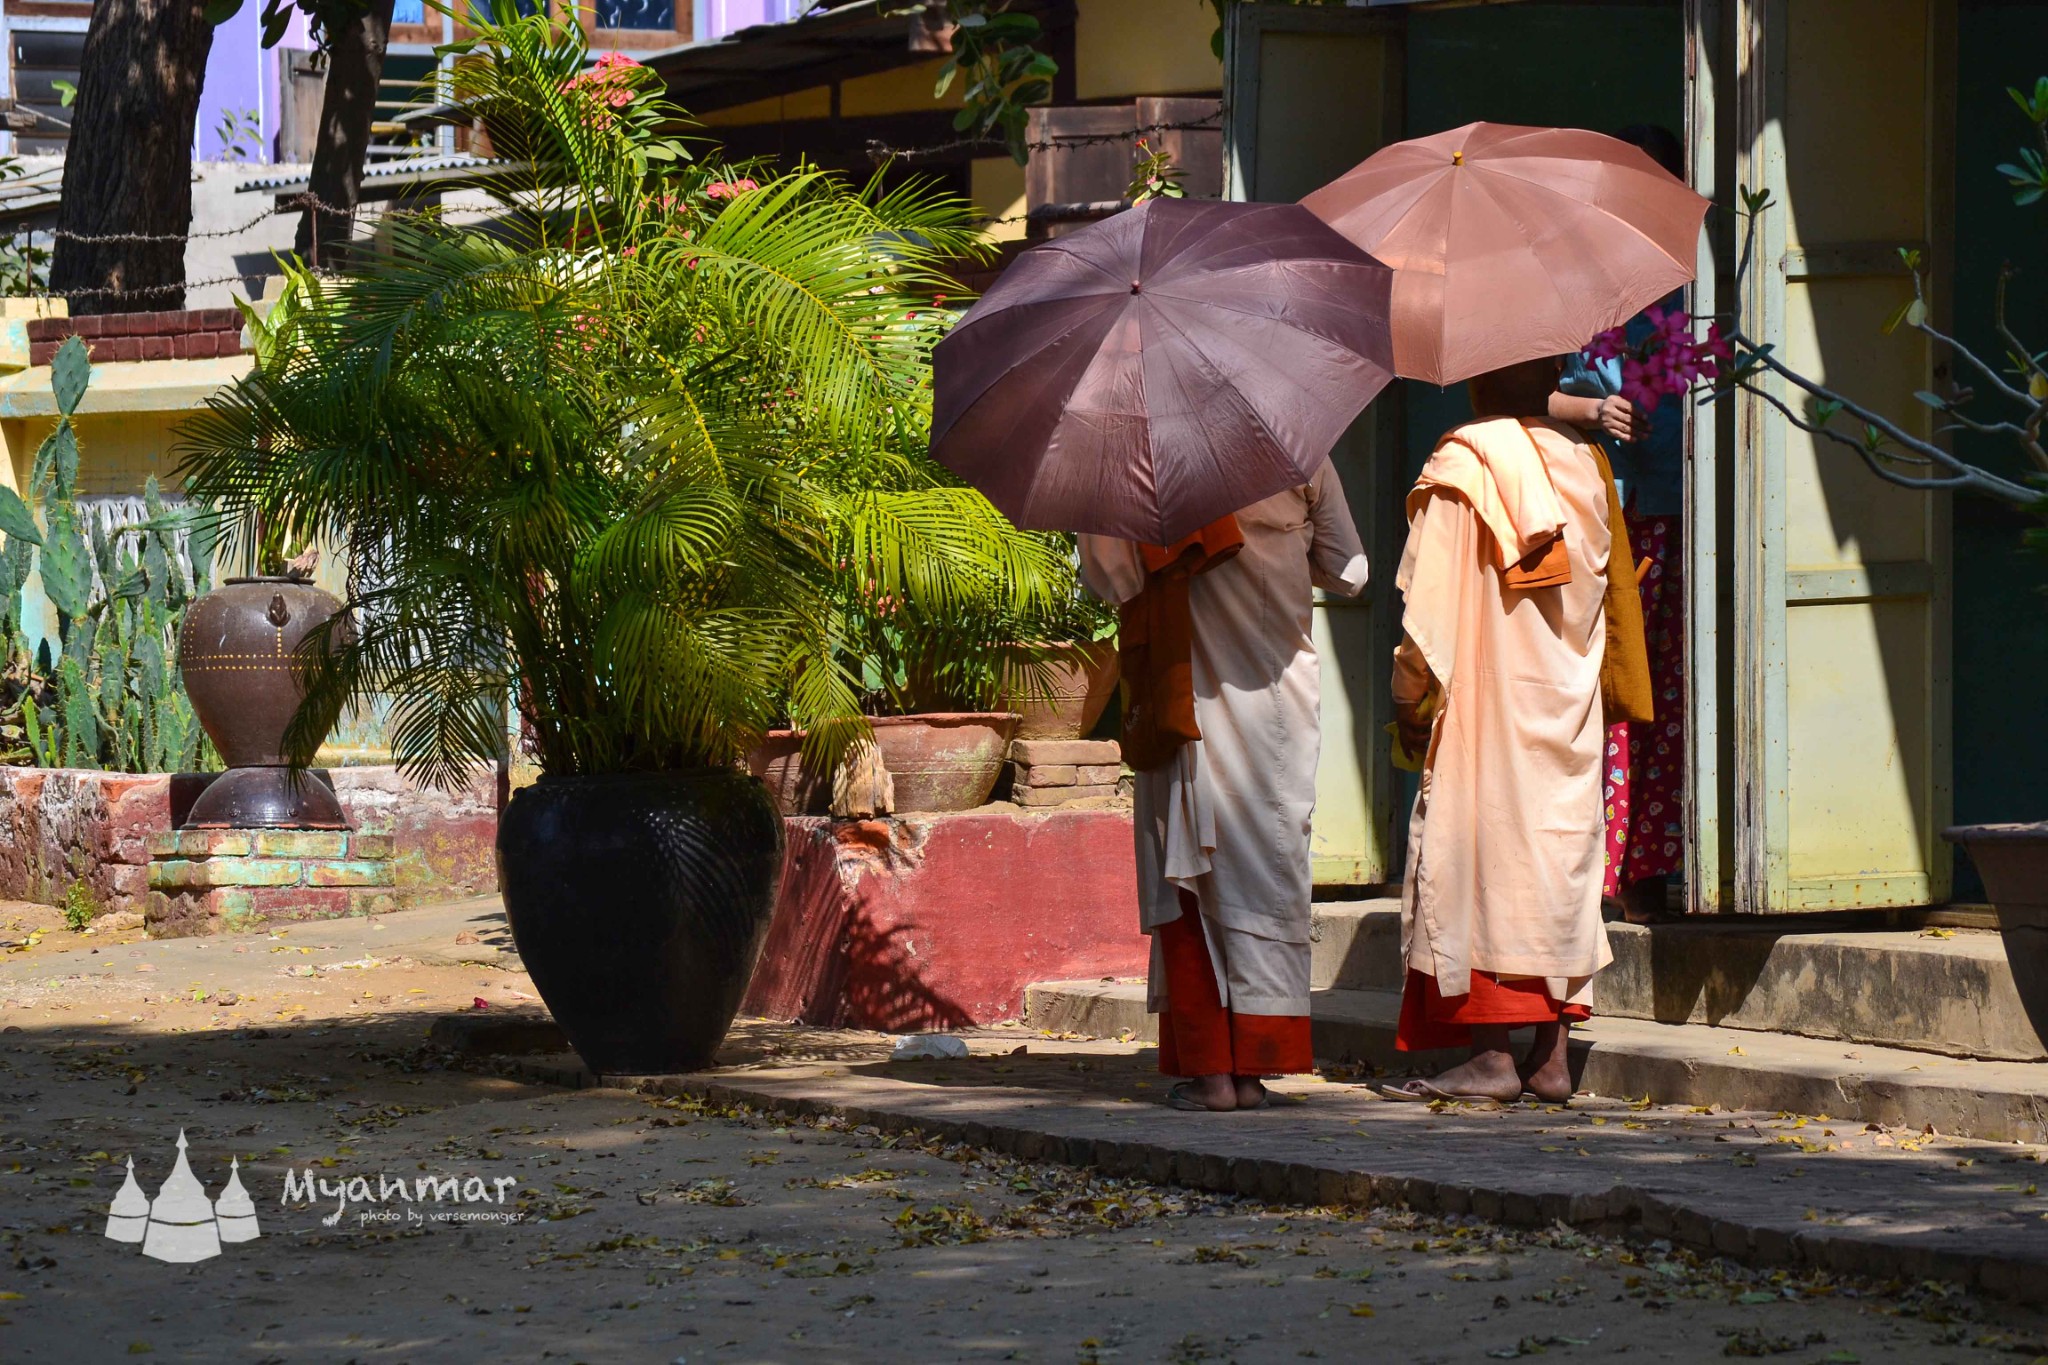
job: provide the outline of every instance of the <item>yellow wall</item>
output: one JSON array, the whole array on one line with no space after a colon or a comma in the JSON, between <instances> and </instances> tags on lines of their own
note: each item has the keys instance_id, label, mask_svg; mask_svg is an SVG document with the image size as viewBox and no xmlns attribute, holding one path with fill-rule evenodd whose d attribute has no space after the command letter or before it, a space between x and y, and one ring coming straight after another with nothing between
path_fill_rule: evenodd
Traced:
<instances>
[{"instance_id":1,"label":"yellow wall","mask_svg":"<svg viewBox=\"0 0 2048 1365\"><path fill-rule=\"evenodd\" d=\"M1208 0L1080 0L1076 36L1076 77L1078 97L1085 100L1217 91L1222 85L1222 69L1211 47L1216 12Z\"/></svg>"},{"instance_id":2,"label":"yellow wall","mask_svg":"<svg viewBox=\"0 0 2048 1365\"><path fill-rule=\"evenodd\" d=\"M840 110L842 117L923 111L935 108L956 108L961 104L964 81L956 77L944 98L934 101L933 92L946 58L935 58L920 64L842 81Z\"/></svg>"},{"instance_id":3,"label":"yellow wall","mask_svg":"<svg viewBox=\"0 0 2048 1365\"><path fill-rule=\"evenodd\" d=\"M1025 171L1012 158L978 158L971 163L971 197L977 217L988 219L1018 219L1013 222L991 222L986 230L994 240L1014 240L1026 235L1026 226L1021 219L1026 210Z\"/></svg>"},{"instance_id":4,"label":"yellow wall","mask_svg":"<svg viewBox=\"0 0 2048 1365\"><path fill-rule=\"evenodd\" d=\"M714 126L747 126L756 124L826 118L830 116L830 87L820 86L787 95L753 102L715 111L697 116L702 124Z\"/></svg>"}]
</instances>

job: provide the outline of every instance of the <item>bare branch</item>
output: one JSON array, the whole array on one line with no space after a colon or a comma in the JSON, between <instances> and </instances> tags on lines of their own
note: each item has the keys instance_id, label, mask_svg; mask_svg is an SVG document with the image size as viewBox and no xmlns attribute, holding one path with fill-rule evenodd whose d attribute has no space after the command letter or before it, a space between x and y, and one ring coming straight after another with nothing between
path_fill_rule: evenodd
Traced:
<instances>
[{"instance_id":1,"label":"bare branch","mask_svg":"<svg viewBox=\"0 0 2048 1365\"><path fill-rule=\"evenodd\" d=\"M2007 286L2015 269L2007 262L2001 269L1994 295L1994 321L1998 331L2027 373L2048 380L2048 374L2035 359L2030 349L2024 345L2010 328L2007 312Z\"/></svg>"},{"instance_id":2,"label":"bare branch","mask_svg":"<svg viewBox=\"0 0 2048 1365\"><path fill-rule=\"evenodd\" d=\"M1806 420L1777 396L1744 381L1739 388L1761 399L1781 413L1794 427L1855 451L1872 471L1886 481L1905 488L1923 491L1952 490L1976 485L1975 471L1966 467L1960 472L1947 477L1927 478L1902 474L1879 461L1867 445L1829 427Z\"/></svg>"}]
</instances>

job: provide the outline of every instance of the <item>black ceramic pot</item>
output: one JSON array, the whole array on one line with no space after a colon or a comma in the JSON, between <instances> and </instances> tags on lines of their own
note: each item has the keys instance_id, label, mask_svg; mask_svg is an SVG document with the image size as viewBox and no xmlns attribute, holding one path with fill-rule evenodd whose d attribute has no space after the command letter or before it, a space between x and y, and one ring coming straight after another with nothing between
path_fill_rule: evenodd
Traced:
<instances>
[{"instance_id":1,"label":"black ceramic pot","mask_svg":"<svg viewBox=\"0 0 2048 1365\"><path fill-rule=\"evenodd\" d=\"M663 774L617 774L543 779L514 793L501 820L497 840L500 887L517 950L540 995L587 1066L602 1075L688 1072L709 1066L741 1002L771 920L781 869L783 823L764 784L741 771L697 770Z\"/></svg>"}]
</instances>

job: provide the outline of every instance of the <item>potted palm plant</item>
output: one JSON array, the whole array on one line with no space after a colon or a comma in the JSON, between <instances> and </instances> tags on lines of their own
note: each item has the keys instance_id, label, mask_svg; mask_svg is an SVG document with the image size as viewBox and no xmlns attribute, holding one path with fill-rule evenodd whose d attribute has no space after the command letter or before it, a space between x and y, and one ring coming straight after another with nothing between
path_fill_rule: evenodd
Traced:
<instances>
[{"instance_id":1,"label":"potted palm plant","mask_svg":"<svg viewBox=\"0 0 2048 1365\"><path fill-rule=\"evenodd\" d=\"M288 741L295 762L310 760L314 720L347 698L385 696L395 760L419 779L446 785L506 751L512 701L541 779L512 795L498 832L501 883L513 934L538 990L587 1064L601 1072L673 1072L709 1062L742 997L776 897L783 828L770 795L741 760L781 718L823 768L870 733L837 643L830 590L838 547L858 541L883 581L943 602L981 546L918 492L913 454L922 442L939 261L974 250L962 204L921 190L853 186L813 170L725 166L673 139L682 118L651 73L615 55L591 65L579 29L519 16L503 1L456 57L454 89L519 177L489 182L501 212L489 227L462 228L429 216L388 218L377 249L338 281L293 274L291 300L253 371L188 426L182 452L189 488L218 508L231 541L264 526L345 548L350 631L330 630L301 653L307 701Z\"/></svg>"}]
</instances>

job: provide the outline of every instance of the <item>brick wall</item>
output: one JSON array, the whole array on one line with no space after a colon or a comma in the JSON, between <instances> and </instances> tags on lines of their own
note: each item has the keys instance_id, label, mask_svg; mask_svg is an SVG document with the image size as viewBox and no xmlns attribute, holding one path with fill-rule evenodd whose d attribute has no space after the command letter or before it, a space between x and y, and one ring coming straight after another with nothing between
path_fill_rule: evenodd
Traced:
<instances>
[{"instance_id":1,"label":"brick wall","mask_svg":"<svg viewBox=\"0 0 2048 1365\"><path fill-rule=\"evenodd\" d=\"M222 308L33 319L26 324L32 366L49 364L63 341L74 334L86 341L90 358L96 362L210 358L241 353L243 320L236 308Z\"/></svg>"},{"instance_id":2,"label":"brick wall","mask_svg":"<svg viewBox=\"0 0 2048 1365\"><path fill-rule=\"evenodd\" d=\"M129 775L77 770L0 767L0 898L59 904L73 881L84 881L104 909L143 912L147 902L151 838L173 829L172 777L163 774ZM332 774L336 791L357 835L389 837L394 893L411 903L486 894L495 890L495 789L493 773L484 768L467 787L452 794L418 788L389 767L337 768Z\"/></svg>"}]
</instances>

